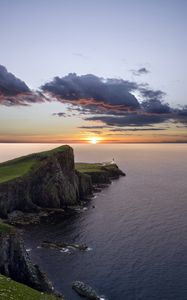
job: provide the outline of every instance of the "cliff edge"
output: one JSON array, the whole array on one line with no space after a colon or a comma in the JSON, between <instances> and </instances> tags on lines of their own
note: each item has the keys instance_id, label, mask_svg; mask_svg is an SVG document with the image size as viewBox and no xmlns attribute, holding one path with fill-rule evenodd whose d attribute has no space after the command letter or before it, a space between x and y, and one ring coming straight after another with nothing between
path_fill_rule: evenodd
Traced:
<instances>
[{"instance_id":1,"label":"cliff edge","mask_svg":"<svg viewBox=\"0 0 187 300\"><path fill-rule=\"evenodd\" d=\"M42 292L46 292L49 294L53 294L53 288L51 283L48 279L46 275L42 272L38 266L33 264L26 250L21 237L14 227L0 222L0 274L1 274L16 281L27 285L37 290ZM5 289L5 296L9 290L9 289ZM0 292L1 290L2 281L0 281ZM5 283L7 282L3 276Z\"/></svg>"},{"instance_id":2,"label":"cliff edge","mask_svg":"<svg viewBox=\"0 0 187 300\"><path fill-rule=\"evenodd\" d=\"M15 211L19 211L32 213L36 213L46 208L51 209L67 208L69 206L78 205L92 193L94 185L101 184L107 184L111 183L111 180L125 175L118 167L116 164L110 164L104 165L100 163L95 164L81 163L76 163L75 165L73 150L70 146L66 145L48 151L32 154L8 161L0 164L0 218L7 218L9 214Z\"/></svg>"},{"instance_id":3,"label":"cliff edge","mask_svg":"<svg viewBox=\"0 0 187 300\"><path fill-rule=\"evenodd\" d=\"M63 208L68 206L77 204L92 191L92 185L90 177L84 174L79 173L75 169L73 150L70 146L65 145L49 151L29 155L0 164L0 217L6 218L8 214L16 210L20 210L26 212L36 212L40 210L40 208Z\"/></svg>"}]
</instances>

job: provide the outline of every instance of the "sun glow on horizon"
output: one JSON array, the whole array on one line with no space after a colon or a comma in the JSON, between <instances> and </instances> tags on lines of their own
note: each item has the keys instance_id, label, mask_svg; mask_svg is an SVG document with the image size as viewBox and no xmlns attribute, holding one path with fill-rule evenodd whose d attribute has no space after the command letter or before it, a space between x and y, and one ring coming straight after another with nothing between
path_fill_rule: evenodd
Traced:
<instances>
[{"instance_id":1,"label":"sun glow on horizon","mask_svg":"<svg viewBox=\"0 0 187 300\"><path fill-rule=\"evenodd\" d=\"M96 138L94 137L92 138L88 141L92 144L96 144L100 141Z\"/></svg>"}]
</instances>

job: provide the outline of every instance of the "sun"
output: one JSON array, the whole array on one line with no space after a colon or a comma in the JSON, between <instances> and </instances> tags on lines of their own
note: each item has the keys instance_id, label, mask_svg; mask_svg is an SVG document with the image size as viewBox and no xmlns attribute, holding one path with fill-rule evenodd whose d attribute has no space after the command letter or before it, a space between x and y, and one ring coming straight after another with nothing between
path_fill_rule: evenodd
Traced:
<instances>
[{"instance_id":1,"label":"sun","mask_svg":"<svg viewBox=\"0 0 187 300\"><path fill-rule=\"evenodd\" d=\"M91 144L97 144L98 143L98 139L96 138L91 138L90 141Z\"/></svg>"}]
</instances>

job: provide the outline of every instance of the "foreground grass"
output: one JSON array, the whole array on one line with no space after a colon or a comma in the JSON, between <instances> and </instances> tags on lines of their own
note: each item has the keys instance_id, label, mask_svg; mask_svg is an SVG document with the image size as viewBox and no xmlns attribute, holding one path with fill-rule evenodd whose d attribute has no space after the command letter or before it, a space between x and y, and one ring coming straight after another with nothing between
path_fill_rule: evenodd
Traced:
<instances>
[{"instance_id":1,"label":"foreground grass","mask_svg":"<svg viewBox=\"0 0 187 300\"><path fill-rule=\"evenodd\" d=\"M38 162L55 154L58 153L64 152L65 150L69 148L70 147L66 145L51 150L32 154L18 158L2 163L0 163L0 183L3 183L22 176L26 175L30 171L36 166Z\"/></svg>"},{"instance_id":2,"label":"foreground grass","mask_svg":"<svg viewBox=\"0 0 187 300\"><path fill-rule=\"evenodd\" d=\"M59 299L58 297L37 291L23 284L21 284L10 279L2 275L0 275L0 300L55 300Z\"/></svg>"},{"instance_id":3,"label":"foreground grass","mask_svg":"<svg viewBox=\"0 0 187 300\"><path fill-rule=\"evenodd\" d=\"M15 230L13 226L6 224L2 222L0 222L0 235L4 233L6 234L7 233L13 232Z\"/></svg>"}]
</instances>

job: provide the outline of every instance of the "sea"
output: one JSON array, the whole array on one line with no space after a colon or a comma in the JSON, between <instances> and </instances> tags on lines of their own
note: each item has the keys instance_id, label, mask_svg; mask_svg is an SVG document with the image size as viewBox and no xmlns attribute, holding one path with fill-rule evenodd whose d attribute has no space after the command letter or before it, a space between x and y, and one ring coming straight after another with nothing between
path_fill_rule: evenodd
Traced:
<instances>
[{"instance_id":1,"label":"sea","mask_svg":"<svg viewBox=\"0 0 187 300\"><path fill-rule=\"evenodd\" d=\"M187 300L187 144L98 144L94 145L88 144L74 144L75 161L80 162L102 162L114 160L122 170L126 173L126 177L122 177L118 180L113 181L111 185L103 189L100 193L96 193L93 199L86 205L84 210L63 218L57 222L29 226L24 229L23 234L26 247L34 263L39 264L43 271L45 271L52 282L55 289L64 294L66 300L76 300L81 299L71 288L72 281L78 280L88 284L98 292L102 299L115 300ZM0 144L0 162L26 154L50 149L60 145L52 144ZM89 247L88 251L82 251L71 249L62 251L40 247L42 240L71 242L72 243L85 244Z\"/></svg>"}]
</instances>

